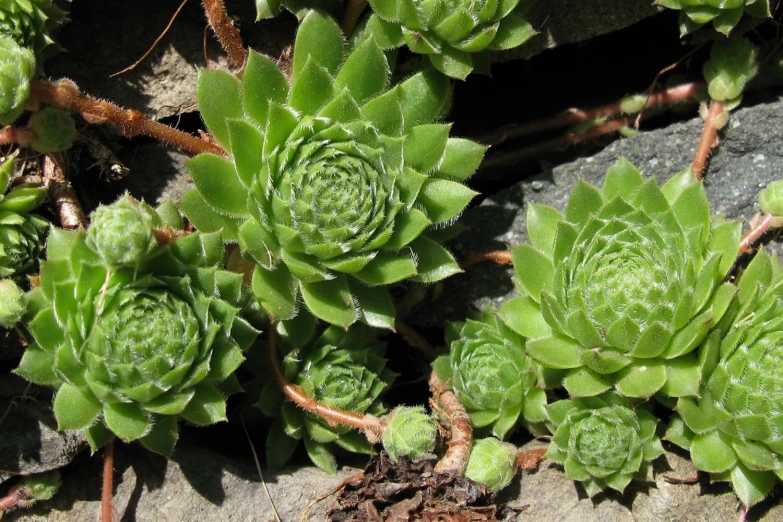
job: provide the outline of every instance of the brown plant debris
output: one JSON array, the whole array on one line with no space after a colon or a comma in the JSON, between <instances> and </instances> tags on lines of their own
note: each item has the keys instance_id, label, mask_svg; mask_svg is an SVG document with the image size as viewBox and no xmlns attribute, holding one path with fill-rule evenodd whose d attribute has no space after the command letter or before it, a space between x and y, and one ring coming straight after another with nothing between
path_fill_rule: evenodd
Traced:
<instances>
[{"instance_id":1,"label":"brown plant debris","mask_svg":"<svg viewBox=\"0 0 783 522\"><path fill-rule=\"evenodd\" d=\"M513 520L518 513L518 509L493 504L491 492L483 485L452 473L439 473L434 471L434 460L418 460L413 462L404 457L398 464L394 462L383 452L378 456L373 456L363 474L358 475L352 480L346 481L327 516L329 522L404 522L413 521L438 522L481 522Z\"/></svg>"}]
</instances>

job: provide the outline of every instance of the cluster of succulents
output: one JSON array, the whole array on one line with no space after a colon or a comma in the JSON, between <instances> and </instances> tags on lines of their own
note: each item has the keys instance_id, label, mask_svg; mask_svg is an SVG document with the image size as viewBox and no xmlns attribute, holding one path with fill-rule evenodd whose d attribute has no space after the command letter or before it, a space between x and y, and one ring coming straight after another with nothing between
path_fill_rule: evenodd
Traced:
<instances>
[{"instance_id":1,"label":"cluster of succulents","mask_svg":"<svg viewBox=\"0 0 783 522\"><path fill-rule=\"evenodd\" d=\"M28 294L17 283L34 270L48 224L29 212L43 200L45 188L20 185L11 190L12 162L0 165L0 278L0 327L18 327L30 342L15 373L55 390L54 411L60 429L82 431L94 451L117 436L169 456L177 440L179 420L203 426L226 420L226 396L240 389L235 373L258 334L256 311L280 337L284 356L260 364L259 410L272 419L267 441L267 464L282 467L302 441L309 458L325 471L336 471L335 448L368 454L377 440L292 401L283 388L293 386L317 406L378 419L382 444L392 460L422 457L435 450L439 427L424 407L399 407L388 413L382 396L396 376L388 367L380 331L393 331L397 314L391 291L407 284L435 283L462 271L442 240L476 194L465 183L480 165L487 148L469 140L450 137L451 125L442 122L451 102L451 79L489 70L488 52L519 46L536 33L525 17L534 0L369 0L373 12L350 43L327 12L339 7L332 1L256 0L258 18L272 17L285 7L301 20L289 65L251 51L240 77L216 70L200 71L197 96L204 122L225 155L202 153L187 163L195 185L177 206L167 202L156 209L127 197L94 211L88 231L51 230L39 279ZM659 420L650 412L652 400L676 408L666 437L691 451L696 468L731 481L744 505L756 504L768 493L783 467L781 360L783 356L783 265L764 253L758 255L735 285L727 279L739 252L740 224L712 216L703 185L686 170L660 186L622 159L608 173L602 189L579 181L564 212L530 203L527 220L530 243L511 247L519 297L447 328L448 353L432 363L437 378L452 387L478 435L464 473L496 492L509 484L516 473L516 447L504 441L520 426L535 434L553 434L547 455L592 496L609 487L622 493L631 480L647 478L651 462L662 453ZM52 41L47 32L64 16L49 0L0 0L0 124L12 123L23 112L41 52ZM711 98L733 106L756 71L757 51L747 39L733 36L716 44L704 71ZM683 10L683 33L708 23L727 35L742 15L769 16L769 0L657 0L664 7ZM77 132L72 117L49 107L31 115L32 147L44 154L69 148ZM404 45L433 65L394 83L391 50ZM772 186L761 199L764 211L781 216L780 186ZM557 387L570 397L547 405ZM180 209L195 230L185 228Z\"/></svg>"},{"instance_id":2,"label":"cluster of succulents","mask_svg":"<svg viewBox=\"0 0 783 522\"><path fill-rule=\"evenodd\" d=\"M12 122L23 112L25 103L29 95L30 83L36 72L41 52L54 43L49 32L64 19L65 13L49 0L4 0L0 5L0 124L4 125Z\"/></svg>"},{"instance_id":3,"label":"cluster of succulents","mask_svg":"<svg viewBox=\"0 0 783 522\"><path fill-rule=\"evenodd\" d=\"M693 32L706 24L711 24L715 30L728 36L745 14L759 18L767 18L771 16L770 0L656 0L657 4L667 8L682 11L680 17L680 30L683 35Z\"/></svg>"},{"instance_id":4,"label":"cluster of succulents","mask_svg":"<svg viewBox=\"0 0 783 522\"><path fill-rule=\"evenodd\" d=\"M153 236L154 229L181 230L183 224L176 209L169 203L157 210L126 198L93 213L93 224L87 233L52 229L46 246L47 260L41 264L40 285L30 293L26 324L33 342L26 350L16 373L35 383L56 388L54 411L60 430L82 430L94 451L116 436L126 441L139 440L146 447L165 456L171 453L177 439L179 418L200 426L226 420L224 392L235 389L234 371L244 359L243 353L259 332L238 314L245 298L241 275L220 269L224 255L221 234L193 232L164 245L158 245Z\"/></svg>"}]
</instances>

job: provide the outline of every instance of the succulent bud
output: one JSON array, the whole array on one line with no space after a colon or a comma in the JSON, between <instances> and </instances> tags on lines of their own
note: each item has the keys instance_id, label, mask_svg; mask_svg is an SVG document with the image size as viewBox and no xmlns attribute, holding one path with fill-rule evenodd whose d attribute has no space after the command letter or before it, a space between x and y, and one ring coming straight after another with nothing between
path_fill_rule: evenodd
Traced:
<instances>
[{"instance_id":1,"label":"succulent bud","mask_svg":"<svg viewBox=\"0 0 783 522\"><path fill-rule=\"evenodd\" d=\"M517 451L516 447L511 444L502 442L492 437L475 441L472 448L465 471L465 476L488 487L491 491L498 491L509 485L515 474L514 463Z\"/></svg>"},{"instance_id":2,"label":"succulent bud","mask_svg":"<svg viewBox=\"0 0 783 522\"><path fill-rule=\"evenodd\" d=\"M49 107L47 107L33 113L27 125L35 132L36 136L32 141L31 145L35 150L42 153L59 152L64 151L70 148L77 134L74 120L70 113Z\"/></svg>"},{"instance_id":3,"label":"succulent bud","mask_svg":"<svg viewBox=\"0 0 783 522\"><path fill-rule=\"evenodd\" d=\"M723 101L734 100L741 95L746 85L756 74L758 70L757 56L759 51L754 44L747 39L739 36L732 36L715 43L712 48L709 60L704 64L703 72L708 85L708 93L713 100Z\"/></svg>"},{"instance_id":4,"label":"succulent bud","mask_svg":"<svg viewBox=\"0 0 783 522\"><path fill-rule=\"evenodd\" d=\"M384 448L392 460L397 461L404 456L415 459L420 457L433 450L436 442L437 428L434 421L423 407L398 407L387 416L387 425L382 436L382 441Z\"/></svg>"},{"instance_id":5,"label":"succulent bud","mask_svg":"<svg viewBox=\"0 0 783 522\"><path fill-rule=\"evenodd\" d=\"M0 326L7 328L11 328L20 320L26 309L26 296L23 290L15 283L9 279L2 279L0 282Z\"/></svg>"},{"instance_id":6,"label":"succulent bud","mask_svg":"<svg viewBox=\"0 0 783 522\"><path fill-rule=\"evenodd\" d=\"M783 180L779 180L769 184L759 195L759 203L763 212L777 216L783 216Z\"/></svg>"},{"instance_id":7,"label":"succulent bud","mask_svg":"<svg viewBox=\"0 0 783 522\"><path fill-rule=\"evenodd\" d=\"M24 477L22 487L27 496L25 500L29 506L32 502L31 501L49 500L56 494L60 487L62 482L60 472L56 470L53 471L31 475Z\"/></svg>"},{"instance_id":8,"label":"succulent bud","mask_svg":"<svg viewBox=\"0 0 783 522\"><path fill-rule=\"evenodd\" d=\"M12 123L23 111L25 104L30 92L30 82L35 73L36 67L35 55L30 49L20 46L12 37L0 36L0 124L4 125Z\"/></svg>"},{"instance_id":9,"label":"succulent bud","mask_svg":"<svg viewBox=\"0 0 783 522\"><path fill-rule=\"evenodd\" d=\"M116 202L110 205L100 207L91 214L91 224L87 233L87 244L109 265L129 265L139 262L151 249L155 245L152 233L152 219L140 206L126 198L121 198Z\"/></svg>"}]
</instances>

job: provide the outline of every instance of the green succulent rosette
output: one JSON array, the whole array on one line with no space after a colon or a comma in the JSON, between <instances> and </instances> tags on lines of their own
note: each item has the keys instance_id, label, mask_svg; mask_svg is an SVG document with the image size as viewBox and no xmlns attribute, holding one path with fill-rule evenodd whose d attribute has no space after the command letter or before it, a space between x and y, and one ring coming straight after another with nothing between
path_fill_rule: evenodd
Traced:
<instances>
[{"instance_id":1,"label":"green succulent rosette","mask_svg":"<svg viewBox=\"0 0 783 522\"><path fill-rule=\"evenodd\" d=\"M477 169L486 149L470 141L448 137L450 125L431 123L447 109L450 88L448 80L432 70L416 74L390 90L388 63L377 43L369 39L345 57L345 45L337 23L326 15L312 10L302 21L295 42L290 82L270 58L251 52L242 81L220 71L201 71L198 89L199 106L206 125L231 157L201 154L187 164L197 188L184 196L180 206L199 231L223 230L225 240L238 242L243 255L254 263L253 290L267 313L277 321L295 317L300 300L317 318L345 328L359 319L374 327L393 328L394 310L386 286L403 281L426 283L438 281L461 270L450 253L428 236L431 229L451 223L476 194L462 183Z\"/></svg>"},{"instance_id":2,"label":"green succulent rosette","mask_svg":"<svg viewBox=\"0 0 783 522\"><path fill-rule=\"evenodd\" d=\"M706 24L711 24L716 31L728 35L733 30L744 14L754 17L767 18L771 16L769 0L656 0L656 4L667 8L683 11L680 15L680 31L683 36L700 28Z\"/></svg>"},{"instance_id":3,"label":"green succulent rosette","mask_svg":"<svg viewBox=\"0 0 783 522\"><path fill-rule=\"evenodd\" d=\"M176 442L178 418L199 426L226 420L225 393L238 388L233 372L244 359L243 352L259 333L238 314L245 298L241 275L220 269L225 251L220 233L191 233L153 250L133 265L108 265L88 244L85 233L52 229L47 244L47 260L41 264L40 286L30 293L26 322L34 342L27 348L16 373L37 384L55 387L54 411L60 430L82 430L94 452L115 435L126 441L138 440L147 448L168 457ZM142 203L143 211L151 217L151 225L159 229L182 230L182 221L169 202L158 212Z\"/></svg>"},{"instance_id":4,"label":"green succulent rosette","mask_svg":"<svg viewBox=\"0 0 783 522\"><path fill-rule=\"evenodd\" d=\"M758 198L760 207L763 212L776 216L783 216L783 180L778 180L771 183L763 190L759 194Z\"/></svg>"},{"instance_id":5,"label":"green succulent rosette","mask_svg":"<svg viewBox=\"0 0 783 522\"><path fill-rule=\"evenodd\" d=\"M470 416L472 426L480 433L486 432L503 439L520 423L534 433L541 434L546 416L545 406L547 401L545 391L539 384L542 380L540 364L525 354L525 339L502 322L492 309L488 309L475 319L454 323L447 328L446 340L450 347L449 355L440 357L433 363L433 368L442 382L451 382L452 388Z\"/></svg>"},{"instance_id":6,"label":"green succulent rosette","mask_svg":"<svg viewBox=\"0 0 783 522\"><path fill-rule=\"evenodd\" d=\"M29 49L21 46L11 37L0 35L0 125L10 124L20 116L24 110L25 105L30 93L30 82L35 74L36 62L34 53Z\"/></svg>"},{"instance_id":7,"label":"green succulent rosette","mask_svg":"<svg viewBox=\"0 0 783 522\"><path fill-rule=\"evenodd\" d=\"M382 48L390 49L405 45L415 53L425 55L436 69L449 77L463 80L475 69L485 73L489 72L489 52L511 49L523 44L537 33L524 16L536 0L484 0L478 1L456 0L368 0L374 12L368 20L363 33L373 36Z\"/></svg>"},{"instance_id":8,"label":"green succulent rosette","mask_svg":"<svg viewBox=\"0 0 783 522\"><path fill-rule=\"evenodd\" d=\"M302 348L295 340L297 334L282 343L290 350L283 358L283 371L289 381L301 387L308 396L325 405L343 410L380 416L386 413L386 407L380 397L397 376L386 367L385 344L376 340L378 332L362 324L357 324L346 330L332 326L305 342ZM336 472L336 461L333 453L336 446L352 452L369 454L372 448L365 436L354 429L343 425L331 425L326 419L304 411L291 402L286 402L276 382L269 381L264 385L258 405L265 415L275 418L269 432L266 444L267 461L271 468L280 468L285 464L301 440L313 463L330 473Z\"/></svg>"},{"instance_id":9,"label":"green succulent rosette","mask_svg":"<svg viewBox=\"0 0 783 522\"><path fill-rule=\"evenodd\" d=\"M689 450L696 469L708 472L717 480L730 480L737 495L746 507L758 503L768 494L778 478L783 478L783 350L783 268L778 259L760 251L739 279L739 296L716 331L711 334L699 351L705 379L698 398L684 397L677 400L676 415L671 421L666 438Z\"/></svg>"},{"instance_id":10,"label":"green succulent rosette","mask_svg":"<svg viewBox=\"0 0 783 522\"><path fill-rule=\"evenodd\" d=\"M26 184L21 184L9 190L13 176L13 158L7 158L0 166L0 278L9 278L18 281L34 270L41 252L49 225L47 221L29 212L39 206L46 196L47 188Z\"/></svg>"},{"instance_id":11,"label":"green succulent rosette","mask_svg":"<svg viewBox=\"0 0 783 522\"><path fill-rule=\"evenodd\" d=\"M12 328L23 316L26 310L27 302L27 297L24 291L13 281L9 279L0 279L0 327L5 328Z\"/></svg>"},{"instance_id":12,"label":"green succulent rosette","mask_svg":"<svg viewBox=\"0 0 783 522\"><path fill-rule=\"evenodd\" d=\"M520 296L509 301L498 311L505 324L527 338L527 353L543 366L563 372L563 384L572 397L594 396L613 388L626 397L647 398L659 392L670 397L697 396L702 370L693 352L723 316L737 291L733 285L723 282L739 251L740 223L712 217L703 185L688 170L675 176L660 188L654 179L645 182L637 169L623 158L609 170L602 190L579 180L563 214L548 206L529 204L527 226L532 245L524 244L511 248Z\"/></svg>"},{"instance_id":13,"label":"green succulent rosette","mask_svg":"<svg viewBox=\"0 0 783 522\"><path fill-rule=\"evenodd\" d=\"M631 408L618 396L610 393L594 397L558 401L547 407L553 435L545 457L564 466L566 475L571 480L580 481L591 497L607 488L612 488L622 493L632 479L646 480L651 472L650 463L664 452L660 439L656 434L658 420L650 413L639 407Z\"/></svg>"},{"instance_id":14,"label":"green succulent rosette","mask_svg":"<svg viewBox=\"0 0 783 522\"><path fill-rule=\"evenodd\" d=\"M11 37L21 46L31 49L36 55L49 45L54 43L48 32L64 19L66 13L55 5L51 0L0 0L0 35Z\"/></svg>"}]
</instances>

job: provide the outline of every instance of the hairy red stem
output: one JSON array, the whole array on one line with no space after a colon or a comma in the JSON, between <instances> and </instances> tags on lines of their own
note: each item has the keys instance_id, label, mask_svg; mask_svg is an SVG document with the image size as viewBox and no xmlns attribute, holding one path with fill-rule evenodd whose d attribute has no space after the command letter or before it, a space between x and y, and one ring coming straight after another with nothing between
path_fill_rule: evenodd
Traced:
<instances>
[{"instance_id":1,"label":"hairy red stem","mask_svg":"<svg viewBox=\"0 0 783 522\"><path fill-rule=\"evenodd\" d=\"M114 440L108 442L104 448L103 472L102 481L101 504L101 522L112 522L113 507L112 503L113 491L114 457Z\"/></svg>"},{"instance_id":2,"label":"hairy red stem","mask_svg":"<svg viewBox=\"0 0 783 522\"><path fill-rule=\"evenodd\" d=\"M593 127L582 133L571 133L527 147L523 147L508 153L494 156L482 162L480 169L488 169L512 165L529 157L533 157L567 147L603 135L610 134L630 125L637 118L631 115L610 120L600 125Z\"/></svg>"},{"instance_id":3,"label":"hairy red stem","mask_svg":"<svg viewBox=\"0 0 783 522\"><path fill-rule=\"evenodd\" d=\"M547 119L513 125L484 135L476 138L479 142L490 145L497 145L510 139L569 126L583 122L623 113L622 102L618 101L605 105L587 109L576 109L568 111ZM649 94L643 110L657 106L691 100L703 85L702 83L688 83L679 86L673 87L663 91Z\"/></svg>"},{"instance_id":4,"label":"hairy red stem","mask_svg":"<svg viewBox=\"0 0 783 522\"><path fill-rule=\"evenodd\" d=\"M769 214L764 214L761 218L751 223L751 229L742 236L739 249L740 253L752 253L753 249L753 244L771 228L773 221L773 216Z\"/></svg>"},{"instance_id":5,"label":"hairy red stem","mask_svg":"<svg viewBox=\"0 0 783 522\"><path fill-rule=\"evenodd\" d=\"M716 145L716 141L718 129L716 125L716 119L723 113L725 106L724 102L720 101L712 100L709 109L702 132L701 136L691 167L694 176L697 180L702 179L709 155L711 151Z\"/></svg>"},{"instance_id":6,"label":"hairy red stem","mask_svg":"<svg viewBox=\"0 0 783 522\"><path fill-rule=\"evenodd\" d=\"M118 126L126 137L132 137L141 134L152 137L175 146L187 152L194 154L208 152L219 155L225 155L225 151L219 146L157 122L148 119L140 112L136 110L124 110L109 102L98 100L80 93L74 83L68 80L63 80L53 83L33 80L31 84L31 92L30 99L61 109L79 113L90 123L99 124L110 122Z\"/></svg>"},{"instance_id":7,"label":"hairy red stem","mask_svg":"<svg viewBox=\"0 0 783 522\"><path fill-rule=\"evenodd\" d=\"M386 425L381 419L369 414L362 414L331 407L319 402L308 396L301 387L288 381L283 372L278 360L277 349L277 334L274 323L270 323L268 334L268 349L269 361L275 379L287 399L293 402L305 410L326 419L330 423L346 425L363 431L372 444L379 441Z\"/></svg>"},{"instance_id":8,"label":"hairy red stem","mask_svg":"<svg viewBox=\"0 0 783 522\"><path fill-rule=\"evenodd\" d=\"M20 486L16 486L11 489L7 495L0 500L0 514L5 511L17 505L26 499L28 495L24 488Z\"/></svg>"},{"instance_id":9,"label":"hairy red stem","mask_svg":"<svg viewBox=\"0 0 783 522\"><path fill-rule=\"evenodd\" d=\"M228 16L226 10L223 0L201 0L210 26L213 30L221 45L226 52L229 66L233 68L239 68L243 67L248 55L248 51L244 46L240 33Z\"/></svg>"},{"instance_id":10,"label":"hairy red stem","mask_svg":"<svg viewBox=\"0 0 783 522\"><path fill-rule=\"evenodd\" d=\"M10 144L14 143L25 147L30 145L37 136L36 132L32 129L28 128L17 128L11 125L8 125L0 128L0 145Z\"/></svg>"},{"instance_id":11,"label":"hairy red stem","mask_svg":"<svg viewBox=\"0 0 783 522\"><path fill-rule=\"evenodd\" d=\"M463 475L472 448L473 434L470 419L465 409L456 396L438 377L434 371L430 373L429 386L433 399L439 404L450 421L451 427L448 448L442 459L436 465L433 471L443 473L453 473Z\"/></svg>"}]
</instances>

